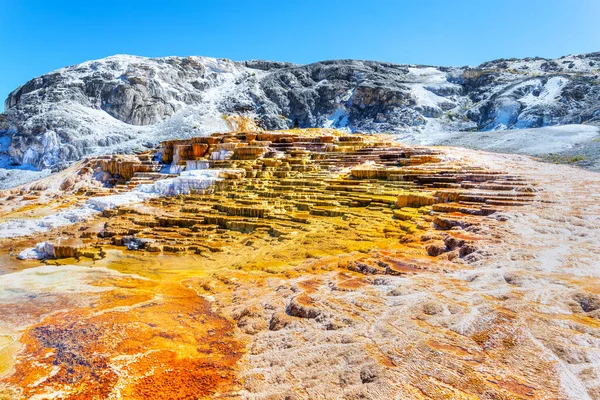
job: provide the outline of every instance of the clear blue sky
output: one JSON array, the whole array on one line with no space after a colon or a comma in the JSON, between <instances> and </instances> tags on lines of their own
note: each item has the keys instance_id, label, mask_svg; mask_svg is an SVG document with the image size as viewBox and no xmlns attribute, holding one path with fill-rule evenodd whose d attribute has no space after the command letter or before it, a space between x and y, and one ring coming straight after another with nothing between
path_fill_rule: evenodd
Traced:
<instances>
[{"instance_id":1,"label":"clear blue sky","mask_svg":"<svg viewBox=\"0 0 600 400\"><path fill-rule=\"evenodd\" d=\"M63 66L121 53L149 56L200 55L230 58L236 60L257 58L307 63L325 59L351 58L381 60L394 62L445 65L475 65L490 59L533 56L554 57L569 54L600 51L600 0L332 0L246 0L242 1L170 0L97 1L73 0L0 0L0 99L4 100L9 92L33 77Z\"/></svg>"}]
</instances>

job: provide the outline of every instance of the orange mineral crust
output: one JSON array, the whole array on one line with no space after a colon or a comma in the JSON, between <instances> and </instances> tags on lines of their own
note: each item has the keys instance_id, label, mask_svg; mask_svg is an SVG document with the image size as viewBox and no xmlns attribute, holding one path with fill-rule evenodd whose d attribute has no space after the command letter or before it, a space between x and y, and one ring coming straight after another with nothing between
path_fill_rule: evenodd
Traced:
<instances>
[{"instance_id":1,"label":"orange mineral crust","mask_svg":"<svg viewBox=\"0 0 600 400\"><path fill-rule=\"evenodd\" d=\"M93 157L35 184L4 193L0 223L41 218L64 209L73 210L104 197L157 190L140 201L121 202L69 223L0 241L0 399L391 399L600 399L600 274L596 268L600 255L600 197L600 179L593 173L541 163L522 156L494 155L466 150L405 146L383 136L349 135L333 130L258 131L249 121L229 120L249 131L163 142L157 149L134 155ZM209 185L198 185L181 171L203 171L213 179ZM27 252L37 244L42 253Z\"/></svg>"},{"instance_id":2,"label":"orange mineral crust","mask_svg":"<svg viewBox=\"0 0 600 400\"><path fill-rule=\"evenodd\" d=\"M56 312L26 329L20 340L24 348L17 354L14 372L2 383L20 388L21 395L25 398L50 396L55 392L65 399L98 399L116 397L138 399L154 398L161 399L179 398L184 399L209 398L220 390L231 390L236 386L235 364L242 354L243 346L235 339L232 323L212 311L209 303L198 295L196 291L178 284L151 284L141 279L135 286L131 279L115 280L117 288L103 293L88 306L74 310Z\"/></svg>"}]
</instances>

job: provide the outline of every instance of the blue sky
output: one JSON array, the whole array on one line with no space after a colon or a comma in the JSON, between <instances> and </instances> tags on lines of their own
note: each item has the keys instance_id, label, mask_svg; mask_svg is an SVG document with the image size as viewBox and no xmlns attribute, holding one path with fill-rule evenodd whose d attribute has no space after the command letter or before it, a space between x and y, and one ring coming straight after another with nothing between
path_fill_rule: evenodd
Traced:
<instances>
[{"instance_id":1,"label":"blue sky","mask_svg":"<svg viewBox=\"0 0 600 400\"><path fill-rule=\"evenodd\" d=\"M354 58L406 63L446 65L475 65L490 59L533 56L554 57L569 54L600 51L600 0L409 0L345 0L212 1L164 0L103 1L61 0L0 0L0 98L4 100L9 92L33 77L63 66L122 53L147 56L186 55L204 55L242 60L256 58L307 63L325 59Z\"/></svg>"}]
</instances>

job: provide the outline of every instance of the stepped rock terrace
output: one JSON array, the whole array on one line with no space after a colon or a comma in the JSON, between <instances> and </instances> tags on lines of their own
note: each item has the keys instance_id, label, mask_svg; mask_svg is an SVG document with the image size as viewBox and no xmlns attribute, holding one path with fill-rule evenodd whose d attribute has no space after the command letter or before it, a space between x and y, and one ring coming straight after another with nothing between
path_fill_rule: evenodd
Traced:
<instances>
[{"instance_id":1,"label":"stepped rock terrace","mask_svg":"<svg viewBox=\"0 0 600 400\"><path fill-rule=\"evenodd\" d=\"M598 397L593 359L598 335L598 281L593 274L584 283L562 271L562 259L585 270L597 260L596 201L572 191L584 208L574 214L570 203L557 196L558 174L525 157L515 160L467 151L401 145L382 135L347 135L333 130L308 130L237 132L163 142L157 149L135 155L89 158L50 180L37 182L26 192L6 192L0 225L15 219L31 219L92 203L96 209L85 218L29 235L0 239L0 303L0 394L12 398L45 398L59 392L64 399L223 398L274 399L293 398L487 398L524 399ZM548 231L563 229L567 216L572 234L564 237L578 246L565 248L541 239ZM594 174L583 173L588 186L600 185ZM18 254L35 254L38 260L16 260Z\"/></svg>"},{"instance_id":2,"label":"stepped rock terrace","mask_svg":"<svg viewBox=\"0 0 600 400\"><path fill-rule=\"evenodd\" d=\"M438 235L426 236L428 254L447 258L464 257L475 248L469 240L449 239L457 234L451 227L466 227L476 223L472 216L489 216L501 208L527 204L535 195L535 188L521 178L501 172L459 164L450 160L443 161L434 149L403 146L375 137L355 135L323 134L317 132L266 132L223 134L164 142L156 151L134 156L112 156L88 160L83 169L92 169L95 175L112 187L110 196L104 197L105 189L94 187L80 190L96 204L115 197L114 193L133 191L173 196L152 197L143 203L121 204L117 207L102 207L102 228L97 231L84 230L69 234L75 238L73 252L56 252L55 257L66 258L86 254L82 241L89 246L87 254L95 256L92 249L112 245L153 252L202 253L228 252L252 236L279 243L303 241L305 252L311 247L311 236L316 250L327 248L328 241L334 248L355 250L375 245L379 240L408 243L423 242L419 237L425 231L439 231ZM442 238L453 243L446 247Z\"/></svg>"}]
</instances>

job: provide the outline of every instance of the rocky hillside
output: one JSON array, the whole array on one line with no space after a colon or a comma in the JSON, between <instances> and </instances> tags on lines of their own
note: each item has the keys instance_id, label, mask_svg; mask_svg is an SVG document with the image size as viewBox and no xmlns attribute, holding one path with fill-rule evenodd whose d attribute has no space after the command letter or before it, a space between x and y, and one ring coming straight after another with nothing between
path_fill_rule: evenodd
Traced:
<instances>
[{"instance_id":1,"label":"rocky hillside","mask_svg":"<svg viewBox=\"0 0 600 400\"><path fill-rule=\"evenodd\" d=\"M334 127L359 132L424 133L447 131L485 131L586 123L600 125L600 52L551 60L538 58L499 60L485 63L477 67L436 67L350 60L328 61L305 65L265 61L234 62L229 60L200 57L184 57L148 58L120 55L63 68L31 80L10 94L5 103L5 112L0 117L0 151L20 164L29 164L39 168L58 167L89 154L134 150L166 138L181 138L228 130L237 123L252 120L262 128L277 129L295 127Z\"/></svg>"}]
</instances>

